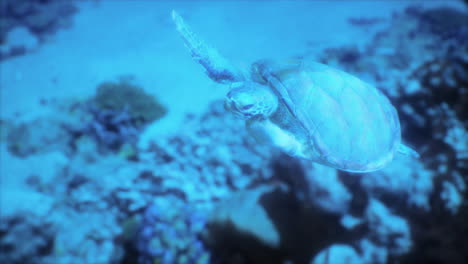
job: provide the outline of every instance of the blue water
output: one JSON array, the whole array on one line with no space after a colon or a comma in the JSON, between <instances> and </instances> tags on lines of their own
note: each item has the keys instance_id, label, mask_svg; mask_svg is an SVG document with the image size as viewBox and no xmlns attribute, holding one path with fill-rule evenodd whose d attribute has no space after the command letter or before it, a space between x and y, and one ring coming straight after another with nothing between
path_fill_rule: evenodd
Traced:
<instances>
[{"instance_id":1,"label":"blue water","mask_svg":"<svg viewBox=\"0 0 468 264\"><path fill-rule=\"evenodd\" d=\"M459 1L81 1L4 0L0 6L0 263L165 263L340 263L468 263L466 183L468 179L468 72L468 17L466 4ZM420 154L419 158L387 148L385 142L398 146L400 141ZM359 102L346 93L359 90L356 76L370 87ZM307 69L290 65L326 64L330 72L314 75ZM384 101L387 119L392 104L396 111L388 123L377 111ZM283 86L293 90L304 88L303 100L282 90ZM171 15L174 10L183 22L177 25ZM300 104L307 99L315 105Z\"/></svg>"}]
</instances>

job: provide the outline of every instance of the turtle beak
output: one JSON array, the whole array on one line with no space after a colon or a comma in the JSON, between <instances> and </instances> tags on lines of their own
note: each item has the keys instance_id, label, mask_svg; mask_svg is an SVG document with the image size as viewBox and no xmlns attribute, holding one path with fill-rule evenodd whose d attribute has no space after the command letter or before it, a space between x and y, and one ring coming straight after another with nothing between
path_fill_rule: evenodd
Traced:
<instances>
[{"instance_id":1,"label":"turtle beak","mask_svg":"<svg viewBox=\"0 0 468 264\"><path fill-rule=\"evenodd\" d=\"M224 106L225 110L230 111L231 111L230 101L229 103L227 99L226 99L224 103Z\"/></svg>"},{"instance_id":2,"label":"turtle beak","mask_svg":"<svg viewBox=\"0 0 468 264\"><path fill-rule=\"evenodd\" d=\"M228 94L225 100L224 106L226 110L233 112L238 112L238 110L234 102L229 95L230 94Z\"/></svg>"}]
</instances>

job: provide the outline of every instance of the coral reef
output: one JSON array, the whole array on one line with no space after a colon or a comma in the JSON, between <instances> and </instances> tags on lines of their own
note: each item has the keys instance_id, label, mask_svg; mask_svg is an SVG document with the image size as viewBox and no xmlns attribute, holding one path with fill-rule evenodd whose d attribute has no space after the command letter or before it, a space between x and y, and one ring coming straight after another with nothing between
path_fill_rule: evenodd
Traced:
<instances>
[{"instance_id":1,"label":"coral reef","mask_svg":"<svg viewBox=\"0 0 468 264\"><path fill-rule=\"evenodd\" d=\"M0 245L1 252L0 256L0 260L3 263L34 263L38 257L43 257L49 255L52 250L55 231L51 227L51 226L36 219L34 215L17 213L14 217L6 219L0 222L0 233L5 235L1 236Z\"/></svg>"},{"instance_id":2,"label":"coral reef","mask_svg":"<svg viewBox=\"0 0 468 264\"><path fill-rule=\"evenodd\" d=\"M14 125L7 133L6 140L8 145L9 151L18 156L23 157L30 155L52 151L57 150L65 152L69 152L68 145L71 139L71 135L63 128L63 124L59 119L48 117L32 120L34 121Z\"/></svg>"},{"instance_id":3,"label":"coral reef","mask_svg":"<svg viewBox=\"0 0 468 264\"><path fill-rule=\"evenodd\" d=\"M94 98L94 101L99 112L108 110L113 111L122 111L120 112L128 111L129 118L134 122L136 126L154 121L160 118L166 114L167 109L158 102L155 97L147 93L139 86L135 84L128 78L123 77L117 82L106 82L101 84L97 87L96 94Z\"/></svg>"},{"instance_id":4,"label":"coral reef","mask_svg":"<svg viewBox=\"0 0 468 264\"><path fill-rule=\"evenodd\" d=\"M83 133L93 136L101 145L111 150L118 150L127 143L131 146L135 145L138 137L145 125L159 119L165 115L167 111L166 108L159 103L154 96L145 93L143 89L129 80L122 79L118 82L107 82L98 86L95 97L88 103L86 109L91 115L91 119L85 128Z\"/></svg>"},{"instance_id":5,"label":"coral reef","mask_svg":"<svg viewBox=\"0 0 468 264\"><path fill-rule=\"evenodd\" d=\"M462 42L468 40L468 13L448 7L441 7L425 10L421 10L419 15L421 19L420 24L420 30L426 30L436 35L440 36L442 40L446 40L452 38L457 38Z\"/></svg>"},{"instance_id":6,"label":"coral reef","mask_svg":"<svg viewBox=\"0 0 468 264\"><path fill-rule=\"evenodd\" d=\"M78 10L72 1L48 0L3 0L0 6L0 60L14 56L20 55L35 49L40 41L43 41L48 35L52 34L61 28L65 28L71 25L71 17Z\"/></svg>"},{"instance_id":7,"label":"coral reef","mask_svg":"<svg viewBox=\"0 0 468 264\"><path fill-rule=\"evenodd\" d=\"M373 173L357 174L339 171L303 160L288 157L267 146L257 144L245 129L243 122L226 111L221 101L213 102L202 115L188 115L175 134L150 140L147 148L138 149L135 144L144 126L162 117L166 111L157 101L128 79L102 84L93 99L47 105L50 114L27 121L5 120L0 121L0 174L1 178L0 263L198 263L301 263L328 264L346 261L350 263L464 263L468 261L466 185L468 170L466 70L466 47L452 45L462 40L463 26L456 22L457 33L445 34L438 28L416 33L428 21L436 21L440 15L412 8L392 17L391 26L380 33L365 47L336 47L327 50L320 59L365 77L390 97L399 112L405 139L421 153L420 161L397 157L388 168ZM447 44L436 45L442 39L450 38ZM353 21L359 25L375 21Z\"/></svg>"},{"instance_id":8,"label":"coral reef","mask_svg":"<svg viewBox=\"0 0 468 264\"><path fill-rule=\"evenodd\" d=\"M142 88L127 81L122 81L115 83L106 83L98 86L96 96L86 100L64 100L64 102L57 102L53 100L41 106L45 113L38 117L15 123L11 120L2 120L3 135L10 151L14 154L22 157L57 150L70 154L75 151L79 144L87 137L97 141L98 151L105 152L112 151L133 159L135 155L135 146L139 136L147 124L164 116L167 111L154 97L144 92ZM51 114L47 112L57 112L57 114Z\"/></svg>"},{"instance_id":9,"label":"coral reef","mask_svg":"<svg viewBox=\"0 0 468 264\"><path fill-rule=\"evenodd\" d=\"M421 190L415 203L425 205L431 194L431 188L424 187L431 178L413 177L422 166L409 166L405 163L396 163L400 171L391 170L360 176L341 173L329 168L286 157L267 147L256 144L242 127L242 122L225 111L221 102L216 102L200 117L189 116L179 134L155 140L147 150L140 150L138 163L115 156L102 156L97 150L99 141L81 139L70 158L63 156L61 164L46 166L55 170L40 172L31 167L31 172L23 172L25 181L32 194L37 193L41 198L63 197L54 203L55 212L37 217L44 226L47 222L55 232L47 232L44 241L54 240L54 249L36 257L36 263L51 261L55 263L86 262L93 259L99 263L133 263L138 259L140 263L207 263L235 259L240 263L262 262L281 263L288 260L299 263L323 263L323 254L345 254L351 259L358 258L363 263L384 263L407 252L413 243L406 220L389 212L399 207L411 209L413 205L405 200L410 191ZM248 223L253 219L244 217L253 213L257 214L259 222L268 221L275 232L262 232ZM63 222L64 217L82 227L71 240ZM388 181L394 181L385 198L378 189ZM22 164L18 158L8 154L2 156L12 160L6 164ZM19 251L11 250L6 257L22 259ZM31 156L28 165L34 160L45 161L42 155ZM11 227L10 222L2 220L6 230ZM0 240L12 235L11 231L6 231ZM50 152L51 160L56 160L57 152ZM396 197L401 197L402 203L394 203ZM10 167L4 169L12 174L15 170ZM395 175L408 175L398 180ZM255 212L263 212L263 218ZM359 251L349 251L354 247Z\"/></svg>"},{"instance_id":10,"label":"coral reef","mask_svg":"<svg viewBox=\"0 0 468 264\"><path fill-rule=\"evenodd\" d=\"M210 255L197 235L201 233L204 227L205 220L205 216L184 203L184 201L175 197L168 199L168 197L160 197L147 207L143 215L143 219L139 224L140 229L134 239L139 254L138 258L138 262L142 264L149 264L157 262L162 264L183 263L191 263L198 264L209 263Z\"/></svg>"},{"instance_id":11,"label":"coral reef","mask_svg":"<svg viewBox=\"0 0 468 264\"><path fill-rule=\"evenodd\" d=\"M155 97L144 92L142 88L136 85L129 80L123 79L117 82L107 82L98 86L95 97L83 100L69 100L69 102L50 104L50 108L55 109L68 115L70 117L61 119L57 126L69 136L68 144L70 145L71 151L75 151L81 143L88 144L88 138L96 141L97 151L105 153L110 152L116 152L123 156L132 159L136 158L136 145L139 136L147 125L163 117L166 113L167 109L159 103ZM27 123L22 133L23 134L30 130L35 131L32 123ZM11 139L12 144L20 141ZM31 134L37 134L37 131ZM20 135L14 135L15 138Z\"/></svg>"},{"instance_id":12,"label":"coral reef","mask_svg":"<svg viewBox=\"0 0 468 264\"><path fill-rule=\"evenodd\" d=\"M12 0L6 0L2 2L1 14L2 20L2 35L0 35L0 43L4 40L4 34L16 26L26 26L32 32L37 34L52 33L60 28L70 24L69 17L77 11L77 10L72 1L62 2L64 1L45 0L22 0L18 1Z\"/></svg>"},{"instance_id":13,"label":"coral reef","mask_svg":"<svg viewBox=\"0 0 468 264\"><path fill-rule=\"evenodd\" d=\"M213 211L208 220L206 230L204 234L204 240L212 254L212 261L218 263L225 263L234 258L239 263L284 263L289 260L295 263L307 263L311 257L323 248L337 240L350 242L351 235L340 225L339 216L308 206L307 202L298 198L293 191L282 184L267 184L249 190L236 192L228 199L219 203Z\"/></svg>"},{"instance_id":14,"label":"coral reef","mask_svg":"<svg viewBox=\"0 0 468 264\"><path fill-rule=\"evenodd\" d=\"M467 225L457 220L467 214L467 207L460 201L466 199L466 177L462 180L461 175L468 175L466 134L468 125L467 90L466 72L467 56L466 42L467 36L467 14L450 8L423 9L419 7L411 7L400 13L395 13L391 21L391 26L375 36L373 40L360 52L360 56L352 61L346 60L341 48L331 48L322 59L366 78L377 85L385 94L389 95L399 112L403 133L410 144L422 152L422 158L420 163L396 165L403 160L397 160L395 164L380 172L363 178L360 182L373 195L379 195L382 201L393 202L410 222L418 223L421 228L412 228L413 247L409 254L398 260L407 263L432 261L436 260L442 263L463 262L468 259L467 255L454 253L452 248L459 248L459 252L466 250L467 244L461 242L458 236L447 236L442 234L462 232L466 233ZM422 241L440 241L429 245ZM397 189L400 197L390 194ZM362 69L367 69L368 73L364 73ZM431 217L423 219L429 213ZM414 211L406 211L411 207ZM453 20L446 17L453 16ZM414 166L418 168L409 169Z\"/></svg>"},{"instance_id":15,"label":"coral reef","mask_svg":"<svg viewBox=\"0 0 468 264\"><path fill-rule=\"evenodd\" d=\"M93 105L89 105L87 108L91 118L85 127L81 128L82 131L77 133L91 136L99 143L100 151L110 150L115 151L119 151L122 146L127 143L131 145L135 145L139 135L141 132L141 125L137 126L127 109L117 110L96 109Z\"/></svg>"}]
</instances>

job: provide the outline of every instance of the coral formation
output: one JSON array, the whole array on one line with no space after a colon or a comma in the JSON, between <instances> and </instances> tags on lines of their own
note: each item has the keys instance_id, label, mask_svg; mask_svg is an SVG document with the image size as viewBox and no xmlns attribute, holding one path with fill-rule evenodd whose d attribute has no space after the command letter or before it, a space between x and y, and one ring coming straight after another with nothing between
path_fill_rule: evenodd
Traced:
<instances>
[{"instance_id":1,"label":"coral formation","mask_svg":"<svg viewBox=\"0 0 468 264\"><path fill-rule=\"evenodd\" d=\"M139 86L124 78L116 82L106 82L101 84L97 87L96 94L94 98L94 101L99 111L119 111L121 112L128 111L129 117L135 124L137 127L145 123L153 122L166 114L167 109L158 102L155 97L147 93Z\"/></svg>"},{"instance_id":2,"label":"coral formation","mask_svg":"<svg viewBox=\"0 0 468 264\"><path fill-rule=\"evenodd\" d=\"M451 38L458 38L462 41L466 41L468 38L468 14L464 12L448 7L441 7L425 10L421 10L419 15L421 19L420 22L420 30L426 30L434 34L440 36L444 40Z\"/></svg>"},{"instance_id":3,"label":"coral formation","mask_svg":"<svg viewBox=\"0 0 468 264\"><path fill-rule=\"evenodd\" d=\"M201 233L203 229L205 220L205 216L184 203L182 200L175 198L162 197L157 199L144 210L143 219L139 224L139 229L135 239L135 245L139 253L138 261L142 264L149 264L157 262L162 264L183 263L191 263L198 264L209 263L210 256L197 234Z\"/></svg>"},{"instance_id":4,"label":"coral formation","mask_svg":"<svg viewBox=\"0 0 468 264\"><path fill-rule=\"evenodd\" d=\"M91 136L98 142L99 150L102 151L110 150L115 151L119 151L121 147L127 143L134 146L141 131L142 125L137 126L127 109L116 110L96 109L93 105L89 105L87 108L91 118L79 134L83 134Z\"/></svg>"},{"instance_id":5,"label":"coral formation","mask_svg":"<svg viewBox=\"0 0 468 264\"><path fill-rule=\"evenodd\" d=\"M14 56L20 55L33 49L38 43L36 42L43 41L49 35L60 29L71 25L71 17L78 10L72 1L50 0L5 0L1 2L0 11L0 60ZM25 42L23 37L14 37L20 34L27 37ZM17 32L12 35L10 31Z\"/></svg>"},{"instance_id":6,"label":"coral formation","mask_svg":"<svg viewBox=\"0 0 468 264\"><path fill-rule=\"evenodd\" d=\"M0 261L3 263L35 263L38 256L43 257L51 254L55 233L52 227L45 223L36 220L35 215L25 214L17 214L15 217L4 219L0 222L0 234L4 234L0 240L0 250L1 248Z\"/></svg>"},{"instance_id":7,"label":"coral formation","mask_svg":"<svg viewBox=\"0 0 468 264\"><path fill-rule=\"evenodd\" d=\"M136 145L139 136L148 124L161 118L166 114L167 110L155 97L147 93L139 86L126 79L122 79L117 82L107 82L102 84L97 87L96 95L92 98L79 102L75 102L65 107L67 111L72 112L77 121L64 126L73 136L71 140L74 148L79 148L78 144L83 140L83 137L89 137L95 140L98 151L103 152L118 152L119 154L128 158L136 158Z\"/></svg>"},{"instance_id":8,"label":"coral formation","mask_svg":"<svg viewBox=\"0 0 468 264\"><path fill-rule=\"evenodd\" d=\"M7 133L6 140L8 145L9 151L18 156L23 157L30 155L57 150L67 152L69 148L68 144L71 139L71 135L61 126L64 124L55 118L45 117L43 118L37 119L30 122L23 123L12 126Z\"/></svg>"},{"instance_id":9,"label":"coral formation","mask_svg":"<svg viewBox=\"0 0 468 264\"><path fill-rule=\"evenodd\" d=\"M60 28L70 24L69 17L77 11L77 10L72 1L63 2L65 1L43 0L22 0L18 1L12 0L5 0L2 4L1 12L0 15L2 19L2 26L0 38L0 44L4 39L4 34L16 26L26 26L33 32L37 34L52 33Z\"/></svg>"},{"instance_id":10,"label":"coral formation","mask_svg":"<svg viewBox=\"0 0 468 264\"><path fill-rule=\"evenodd\" d=\"M127 80L122 79L118 82L107 82L102 84L97 87L96 95L88 105L87 109L92 117L88 125L85 129L87 134L93 135L100 144L112 150L118 150L128 142L131 146L135 146L138 136L145 125L159 119L167 113L166 108L159 103L154 96L145 93L143 89Z\"/></svg>"}]
</instances>

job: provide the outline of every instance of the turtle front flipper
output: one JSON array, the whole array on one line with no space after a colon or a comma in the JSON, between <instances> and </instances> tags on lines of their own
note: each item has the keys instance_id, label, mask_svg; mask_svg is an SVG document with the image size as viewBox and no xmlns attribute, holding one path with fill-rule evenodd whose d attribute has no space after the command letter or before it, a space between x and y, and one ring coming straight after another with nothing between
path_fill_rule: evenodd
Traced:
<instances>
[{"instance_id":1,"label":"turtle front flipper","mask_svg":"<svg viewBox=\"0 0 468 264\"><path fill-rule=\"evenodd\" d=\"M253 118L246 121L246 127L248 131L255 139L258 143L273 146L289 155L294 157L298 157L306 159L311 159L310 151L306 145L302 142L293 134L267 119L257 118Z\"/></svg>"},{"instance_id":2,"label":"turtle front flipper","mask_svg":"<svg viewBox=\"0 0 468 264\"><path fill-rule=\"evenodd\" d=\"M209 46L196 35L188 26L180 15L173 10L172 13L172 18L178 31L182 37L186 46L190 50L192 58L204 67L209 77L216 82L225 84L230 83L240 82L244 80L244 78L240 71L231 65L227 59L222 56L217 50Z\"/></svg>"}]
</instances>

